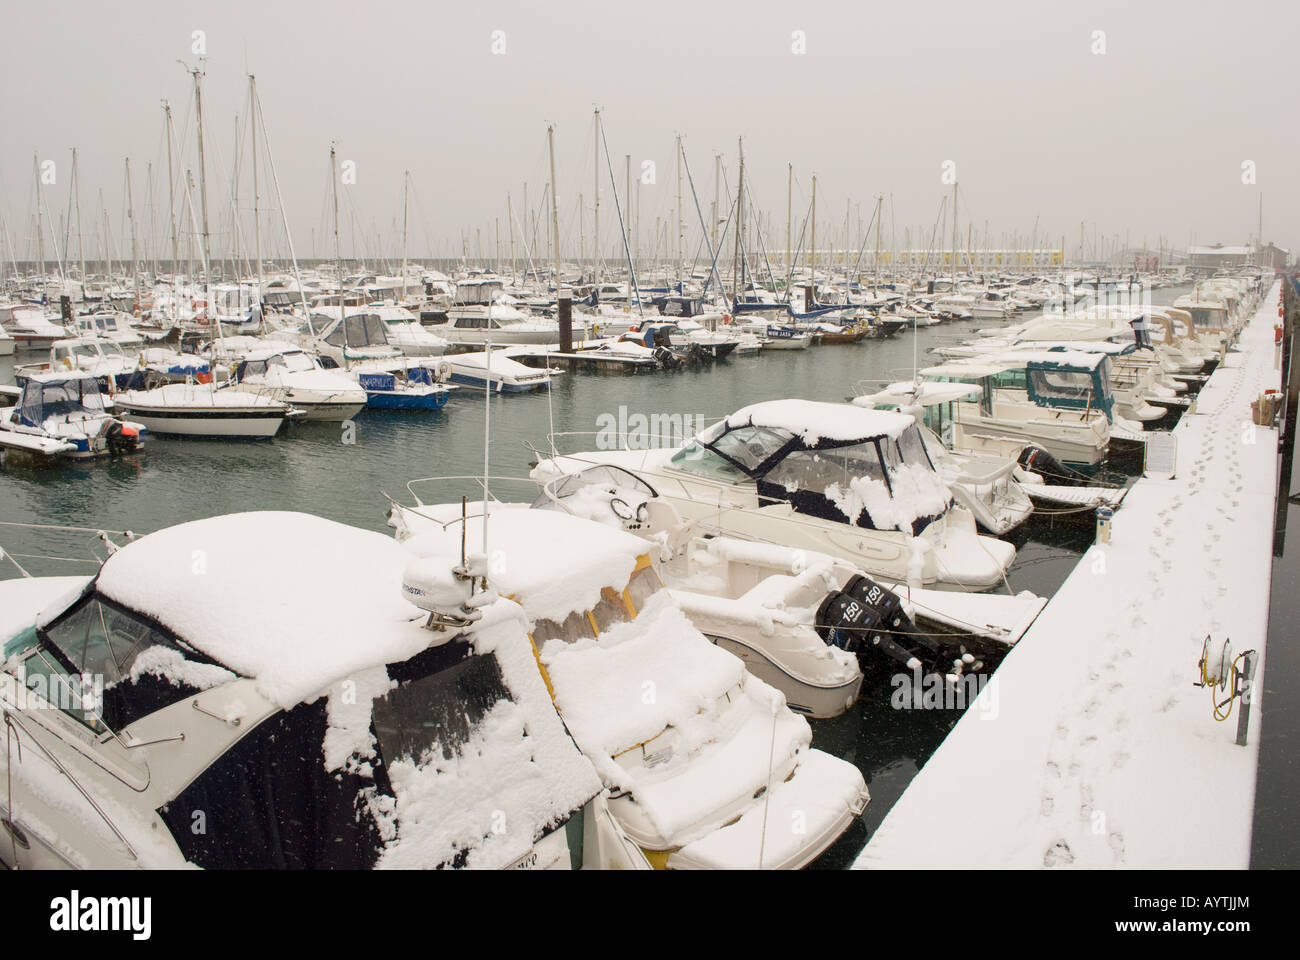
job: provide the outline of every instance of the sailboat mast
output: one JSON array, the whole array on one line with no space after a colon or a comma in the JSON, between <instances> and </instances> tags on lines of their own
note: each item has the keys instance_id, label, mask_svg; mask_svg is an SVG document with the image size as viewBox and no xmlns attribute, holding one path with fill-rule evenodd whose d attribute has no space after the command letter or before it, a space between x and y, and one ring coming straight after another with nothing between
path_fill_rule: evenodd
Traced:
<instances>
[{"instance_id":1,"label":"sailboat mast","mask_svg":"<svg viewBox=\"0 0 1300 960\"><path fill-rule=\"evenodd\" d=\"M548 130L548 143L550 174L550 190L552 225L552 268L557 302L560 294L559 256L559 244L558 207L556 183L553 125L549 125Z\"/></svg>"},{"instance_id":2,"label":"sailboat mast","mask_svg":"<svg viewBox=\"0 0 1300 960\"><path fill-rule=\"evenodd\" d=\"M83 233L79 202L79 183L77 163L77 148L72 147L72 168L71 175L77 226L78 249L81 292L81 299L84 304L85 298L86 271L85 269ZM65 236L65 251L67 245Z\"/></svg>"},{"instance_id":3,"label":"sailboat mast","mask_svg":"<svg viewBox=\"0 0 1300 960\"><path fill-rule=\"evenodd\" d=\"M338 177L335 146L331 142L330 151L331 179L334 213L334 231L336 267L339 279L338 290L340 327L343 333L343 354L345 369L350 367L347 347L348 339L345 317L343 275L339 226Z\"/></svg>"},{"instance_id":4,"label":"sailboat mast","mask_svg":"<svg viewBox=\"0 0 1300 960\"><path fill-rule=\"evenodd\" d=\"M200 189L201 235L202 259L204 266L204 292L208 307L212 308L210 292L210 258L208 213L206 183L206 170L204 156L201 83L201 71L196 68L192 73L194 81L196 108L196 120Z\"/></svg>"},{"instance_id":5,"label":"sailboat mast","mask_svg":"<svg viewBox=\"0 0 1300 960\"><path fill-rule=\"evenodd\" d=\"M595 263L595 283L599 285L601 277L600 218L600 174L599 167L600 145L600 108L594 108L594 136L593 140L594 152L593 174L594 178L594 242L593 252Z\"/></svg>"},{"instance_id":6,"label":"sailboat mast","mask_svg":"<svg viewBox=\"0 0 1300 960\"><path fill-rule=\"evenodd\" d=\"M256 280L255 298L260 310L261 306L261 291L263 280L260 241L260 221L257 152L256 93L254 76L249 74L249 88L251 139L251 154L253 201L255 274Z\"/></svg>"},{"instance_id":7,"label":"sailboat mast","mask_svg":"<svg viewBox=\"0 0 1300 960\"><path fill-rule=\"evenodd\" d=\"M786 242L785 247L785 260L784 267L788 273L791 264L792 256L791 242L792 238L792 186L793 170L792 163L788 163L787 192Z\"/></svg>"},{"instance_id":8,"label":"sailboat mast","mask_svg":"<svg viewBox=\"0 0 1300 960\"><path fill-rule=\"evenodd\" d=\"M812 178L811 195L811 206L810 217L811 221L810 254L810 295L812 303L817 303L815 280L816 256L817 251L816 242L816 185L817 179L815 174Z\"/></svg>"},{"instance_id":9,"label":"sailboat mast","mask_svg":"<svg viewBox=\"0 0 1300 960\"><path fill-rule=\"evenodd\" d=\"M171 238L171 254L170 272L174 277L178 261L178 242L174 191L173 140L172 117L169 102L163 101L167 145L169 200L169 219Z\"/></svg>"},{"instance_id":10,"label":"sailboat mast","mask_svg":"<svg viewBox=\"0 0 1300 960\"><path fill-rule=\"evenodd\" d=\"M739 165L737 198L736 229L733 254L733 281L732 300L733 304L739 300L741 278L739 273L742 269L742 250L741 239L743 232L744 169L743 138L738 138L738 161Z\"/></svg>"},{"instance_id":11,"label":"sailboat mast","mask_svg":"<svg viewBox=\"0 0 1300 960\"><path fill-rule=\"evenodd\" d=\"M44 257L44 240L43 217L41 198L41 184L39 156L33 153L35 190L37 194L37 227L38 255L40 267L40 278L43 287L46 279L46 265Z\"/></svg>"},{"instance_id":12,"label":"sailboat mast","mask_svg":"<svg viewBox=\"0 0 1300 960\"><path fill-rule=\"evenodd\" d=\"M403 219L402 223L403 245L402 272L402 297L405 302L407 295L408 243L409 170L405 170L403 176L404 189L403 194Z\"/></svg>"},{"instance_id":13,"label":"sailboat mast","mask_svg":"<svg viewBox=\"0 0 1300 960\"><path fill-rule=\"evenodd\" d=\"M139 272L136 223L133 206L133 199L129 158L125 158L125 169L127 200L127 214L130 224L132 272L134 295L137 305L139 300Z\"/></svg>"},{"instance_id":14,"label":"sailboat mast","mask_svg":"<svg viewBox=\"0 0 1300 960\"><path fill-rule=\"evenodd\" d=\"M684 227L682 213L682 165L681 160L682 154L681 137L677 134L676 139L676 209L677 231L677 277L680 285L684 266Z\"/></svg>"},{"instance_id":15,"label":"sailboat mast","mask_svg":"<svg viewBox=\"0 0 1300 960\"><path fill-rule=\"evenodd\" d=\"M952 239L951 292L954 296L957 292L957 285L956 281L957 267L957 238L958 234L957 205L957 183L954 179L953 189L952 220L953 225L952 230Z\"/></svg>"}]
</instances>

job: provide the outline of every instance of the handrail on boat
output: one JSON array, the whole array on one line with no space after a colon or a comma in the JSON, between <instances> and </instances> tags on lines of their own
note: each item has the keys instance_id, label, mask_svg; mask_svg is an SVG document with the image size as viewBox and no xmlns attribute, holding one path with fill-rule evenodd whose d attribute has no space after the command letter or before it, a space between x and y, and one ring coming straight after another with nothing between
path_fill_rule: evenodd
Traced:
<instances>
[{"instance_id":1,"label":"handrail on boat","mask_svg":"<svg viewBox=\"0 0 1300 960\"><path fill-rule=\"evenodd\" d=\"M489 476L485 479L482 474L474 475L444 475L411 479L404 485L418 506L428 505L412 488L413 484L454 481L472 481L480 486L491 500L501 502L491 492L489 485L495 483L505 483L526 484L540 489L542 483L527 477L509 476Z\"/></svg>"}]
</instances>

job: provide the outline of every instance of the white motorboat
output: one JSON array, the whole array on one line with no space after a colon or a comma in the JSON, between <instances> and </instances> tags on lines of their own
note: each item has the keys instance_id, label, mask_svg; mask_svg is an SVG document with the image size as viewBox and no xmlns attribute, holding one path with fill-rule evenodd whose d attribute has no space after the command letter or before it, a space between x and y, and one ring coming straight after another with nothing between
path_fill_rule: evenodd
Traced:
<instances>
[{"instance_id":1,"label":"white motorboat","mask_svg":"<svg viewBox=\"0 0 1300 960\"><path fill-rule=\"evenodd\" d=\"M74 316L72 324L79 336L104 338L112 340L122 346L138 346L144 342L144 338L131 326L126 315L118 312L107 311Z\"/></svg>"},{"instance_id":2,"label":"white motorboat","mask_svg":"<svg viewBox=\"0 0 1300 960\"><path fill-rule=\"evenodd\" d=\"M656 867L683 869L778 869L803 867L826 849L859 816L869 796L857 767L810 747L811 732L805 719L787 708L784 697L694 628L659 580L643 540L631 534L556 511L493 503L488 519L478 510L464 520L460 503L394 508L390 518L398 537L415 553L438 558L456 555L462 542L487 544L486 568L494 572L493 586L520 603L529 621L539 667L567 728L606 784L612 815ZM802 809L806 830L790 831L788 818Z\"/></svg>"},{"instance_id":3,"label":"white motorboat","mask_svg":"<svg viewBox=\"0 0 1300 960\"><path fill-rule=\"evenodd\" d=\"M532 473L540 481L600 464L618 465L641 476L675 507L685 521L701 523L715 533L828 553L854 563L870 575L891 581L981 589L1001 584L1016 552L1013 545L977 534L973 514L953 502L952 492L931 463L913 419L901 414L867 410L851 405L787 399L749 405L701 432L691 442L674 449L590 451L542 459Z\"/></svg>"},{"instance_id":4,"label":"white motorboat","mask_svg":"<svg viewBox=\"0 0 1300 960\"><path fill-rule=\"evenodd\" d=\"M953 361L920 370L918 376L933 382L972 385L980 388L977 396L925 407L925 422L949 449L964 453L992 453L1006 456L1008 440L1014 444L1032 443L1063 464L1093 469L1105 459L1109 448L1114 405L1104 355L1062 353L1040 364L1031 358L1004 355Z\"/></svg>"},{"instance_id":5,"label":"white motorboat","mask_svg":"<svg viewBox=\"0 0 1300 960\"><path fill-rule=\"evenodd\" d=\"M536 667L521 610L509 600L477 598L473 607L412 604L405 576L412 556L389 537L297 513L247 513L195 521L153 533L115 550L91 581L25 579L0 583L0 604L6 628L0 699L13 744L0 758L9 791L0 865L10 868L330 869L458 867L500 869L643 868L649 864L611 818L600 779L565 731ZM420 570L454 583L453 564L425 561Z\"/></svg>"},{"instance_id":6,"label":"white motorboat","mask_svg":"<svg viewBox=\"0 0 1300 960\"><path fill-rule=\"evenodd\" d=\"M145 439L145 427L139 423L122 420L109 412L97 378L88 373L73 371L32 373L24 378L20 393L13 406L0 409L0 449L29 457L40 462L127 455L140 451Z\"/></svg>"},{"instance_id":7,"label":"white motorboat","mask_svg":"<svg viewBox=\"0 0 1300 960\"><path fill-rule=\"evenodd\" d=\"M305 420L341 421L350 419L367 404L367 394L357 381L342 371L323 369L316 359L301 349L283 344L271 344L249 352L235 368L233 390L272 396L305 411Z\"/></svg>"},{"instance_id":8,"label":"white motorboat","mask_svg":"<svg viewBox=\"0 0 1300 960\"><path fill-rule=\"evenodd\" d=\"M286 420L304 414L273 396L222 388L210 383L172 383L145 390L121 391L114 398L114 407L143 424L151 433L199 438L240 439L269 439L277 433Z\"/></svg>"},{"instance_id":9,"label":"white motorboat","mask_svg":"<svg viewBox=\"0 0 1300 960\"><path fill-rule=\"evenodd\" d=\"M1024 475L1019 461L1028 442L1012 441L1004 452L996 453L987 448L979 451L951 451L925 423L927 411L931 408L978 398L980 387L962 383L903 382L892 384L877 393L855 397L852 402L868 409L899 411L913 416L916 420L932 464L950 485L955 500L973 514L980 529L1001 537L1024 523L1033 512L1033 500L1020 486L1019 478Z\"/></svg>"},{"instance_id":10,"label":"white motorboat","mask_svg":"<svg viewBox=\"0 0 1300 960\"><path fill-rule=\"evenodd\" d=\"M54 342L68 337L69 333L58 318L47 316L41 308L23 304L0 304L0 324L14 341L17 348L26 350L39 349L51 346Z\"/></svg>"},{"instance_id":11,"label":"white motorboat","mask_svg":"<svg viewBox=\"0 0 1300 960\"><path fill-rule=\"evenodd\" d=\"M450 381L472 387L486 388L489 384L492 391L499 393L529 392L549 387L553 377L563 373L562 369L529 367L509 357L507 349L500 350L494 349L481 352L448 354L441 361L450 367Z\"/></svg>"}]
</instances>

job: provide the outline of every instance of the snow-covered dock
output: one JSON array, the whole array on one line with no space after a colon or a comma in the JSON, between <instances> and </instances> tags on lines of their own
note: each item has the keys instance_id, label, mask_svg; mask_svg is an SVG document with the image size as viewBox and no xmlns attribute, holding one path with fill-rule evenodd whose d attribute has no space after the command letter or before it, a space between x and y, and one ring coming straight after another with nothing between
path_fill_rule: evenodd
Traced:
<instances>
[{"instance_id":1,"label":"snow-covered dock","mask_svg":"<svg viewBox=\"0 0 1300 960\"><path fill-rule=\"evenodd\" d=\"M1277 484L1278 430L1252 425L1250 404L1262 391L1281 386L1273 335L1280 289L1276 283L1199 396L1194 414L1185 414L1176 428L1177 456L1174 479L1140 479L1114 517L1111 544L1092 547L887 816L857 859L857 868L986 867L1248 867L1262 715L1257 695L1251 707L1248 743L1235 745L1239 703L1228 722L1215 722L1209 690L1197 686L1204 637L1231 637L1234 654L1253 648L1260 654L1253 687L1262 690Z\"/></svg>"}]
</instances>

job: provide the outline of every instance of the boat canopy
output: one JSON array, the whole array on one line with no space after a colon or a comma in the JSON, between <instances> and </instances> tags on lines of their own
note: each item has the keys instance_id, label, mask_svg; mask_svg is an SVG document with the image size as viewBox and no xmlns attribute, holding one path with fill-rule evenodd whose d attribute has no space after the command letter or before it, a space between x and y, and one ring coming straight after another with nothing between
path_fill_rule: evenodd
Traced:
<instances>
[{"instance_id":1,"label":"boat canopy","mask_svg":"<svg viewBox=\"0 0 1300 960\"><path fill-rule=\"evenodd\" d=\"M564 730L545 689L513 603L497 600L467 632L451 636L424 630L425 613L405 599L401 586L412 555L389 537L302 514L266 512L217 517L168 528L127 544L106 561L93 585L75 591L36 621L43 663L64 675L75 701L68 713L99 736L166 709L186 709L186 699L204 698L216 721L243 727L214 753L194 748L153 779L168 801L158 811L187 861L205 868L505 867L530 852L536 839L567 823L600 789L600 781ZM201 543L206 583L196 583L193 545ZM191 831L190 812L206 810L208 830ZM514 826L503 833L483 828L497 814ZM93 692L80 687L89 676L103 679Z\"/></svg>"},{"instance_id":2,"label":"boat canopy","mask_svg":"<svg viewBox=\"0 0 1300 960\"><path fill-rule=\"evenodd\" d=\"M730 482L754 481L761 507L785 501L798 513L870 529L907 531L916 534L948 511L952 501L950 490L936 472L913 418L906 414L866 409L852 405L785 399L752 405L708 428L670 458L674 468Z\"/></svg>"},{"instance_id":3,"label":"boat canopy","mask_svg":"<svg viewBox=\"0 0 1300 960\"><path fill-rule=\"evenodd\" d=\"M22 424L31 427L38 427L51 417L63 417L77 414L105 412L105 405L98 381L94 376L84 373L56 373L32 374L26 378L18 407L18 418Z\"/></svg>"},{"instance_id":4,"label":"boat canopy","mask_svg":"<svg viewBox=\"0 0 1300 960\"><path fill-rule=\"evenodd\" d=\"M925 381L918 383L904 381L891 384L881 391L856 397L851 401L856 405L877 410L894 410L906 406L933 406L968 399L978 399L982 391L977 385L954 382Z\"/></svg>"}]
</instances>

